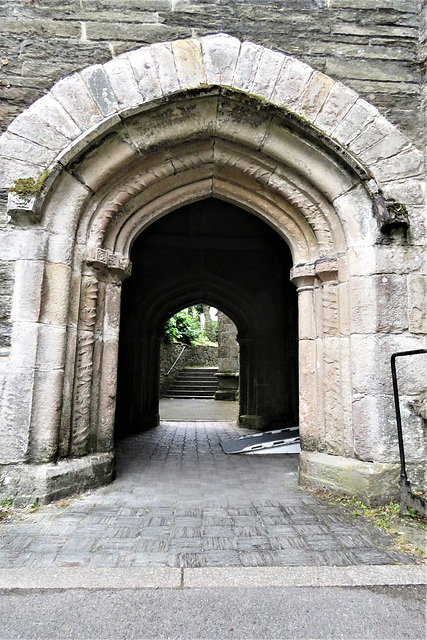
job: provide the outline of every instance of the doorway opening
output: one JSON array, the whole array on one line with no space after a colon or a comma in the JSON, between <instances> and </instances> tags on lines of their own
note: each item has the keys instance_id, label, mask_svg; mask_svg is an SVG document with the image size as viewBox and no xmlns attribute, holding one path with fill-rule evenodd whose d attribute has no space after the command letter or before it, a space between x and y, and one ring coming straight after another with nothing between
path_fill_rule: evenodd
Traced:
<instances>
[{"instance_id":1,"label":"doorway opening","mask_svg":"<svg viewBox=\"0 0 427 640\"><path fill-rule=\"evenodd\" d=\"M116 438L159 425L160 346L166 321L180 309L198 304L205 304L222 310L236 324L240 355L239 424L261 431L298 424L298 322L297 293L288 276L293 261L287 244L273 229L254 215L230 203L212 197L183 207L152 223L134 242L131 253L133 273L123 284L120 337L116 426Z\"/></svg>"},{"instance_id":2,"label":"doorway opening","mask_svg":"<svg viewBox=\"0 0 427 640\"><path fill-rule=\"evenodd\" d=\"M168 319L165 325L160 347L160 398L175 399L211 399L215 397L217 384L218 362L218 332L217 309L208 305L200 303L181 310Z\"/></svg>"},{"instance_id":3,"label":"doorway opening","mask_svg":"<svg viewBox=\"0 0 427 640\"><path fill-rule=\"evenodd\" d=\"M226 421L236 423L238 416L239 374L239 347L237 337L237 328L230 318L214 307L200 303L180 311L167 321L160 347L160 420L210 421L211 422Z\"/></svg>"}]
</instances>

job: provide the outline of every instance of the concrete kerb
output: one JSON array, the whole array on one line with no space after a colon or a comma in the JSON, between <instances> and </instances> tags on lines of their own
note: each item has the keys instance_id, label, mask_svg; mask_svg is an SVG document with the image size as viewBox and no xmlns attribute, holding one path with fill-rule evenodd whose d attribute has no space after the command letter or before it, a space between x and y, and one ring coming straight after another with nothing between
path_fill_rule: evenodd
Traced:
<instances>
[{"instance_id":1,"label":"concrete kerb","mask_svg":"<svg viewBox=\"0 0 427 640\"><path fill-rule=\"evenodd\" d=\"M0 569L0 591L33 590L44 591L78 589L108 589L112 590L131 589L178 589L255 587L256 588L279 587L352 587L375 586L416 585L427 585L427 568L423 566L405 566L380 565L374 566L320 567L225 567L184 569L172 568L104 568L92 569L76 567L47 568L41 569L30 568Z\"/></svg>"}]
</instances>

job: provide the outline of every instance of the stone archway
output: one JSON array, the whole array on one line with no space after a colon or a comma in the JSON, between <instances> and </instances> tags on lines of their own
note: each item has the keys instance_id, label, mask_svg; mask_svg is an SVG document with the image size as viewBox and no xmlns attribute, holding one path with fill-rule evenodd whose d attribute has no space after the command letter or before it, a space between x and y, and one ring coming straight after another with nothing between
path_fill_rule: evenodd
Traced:
<instances>
[{"instance_id":1,"label":"stone archway","mask_svg":"<svg viewBox=\"0 0 427 640\"><path fill-rule=\"evenodd\" d=\"M171 213L149 226L136 240L132 249L132 276L123 284L120 343L117 429L137 432L144 428L159 425L159 351L165 321L181 308L202 302L224 309L236 320L241 349L240 422L259 431L298 424L297 293L289 279L292 263L288 247L270 227L254 216L224 201L212 198L194 203Z\"/></svg>"},{"instance_id":2,"label":"stone archway","mask_svg":"<svg viewBox=\"0 0 427 640\"><path fill-rule=\"evenodd\" d=\"M372 500L390 497L389 481L397 476L397 450L391 432L391 386L385 380L388 351L419 347L424 331L415 298L422 281L419 260L423 214L423 173L421 153L370 105L347 88L289 56L221 34L200 39L158 44L139 49L59 81L50 92L17 118L0 140L4 184L12 187L19 178L40 177L41 192L22 197L8 196L13 229L5 235L9 254L15 262L12 341L3 389L1 451L2 475L9 483L9 493L48 499L111 479L121 281L131 273L130 251L137 237L154 221L182 206L212 196L238 205L268 224L287 242L293 257L292 279L299 296L300 427L303 439L302 480L360 494ZM387 236L390 229L409 229L404 243ZM413 432L420 441L421 421L414 420ZM420 389L419 370L412 381Z\"/></svg>"}]
</instances>

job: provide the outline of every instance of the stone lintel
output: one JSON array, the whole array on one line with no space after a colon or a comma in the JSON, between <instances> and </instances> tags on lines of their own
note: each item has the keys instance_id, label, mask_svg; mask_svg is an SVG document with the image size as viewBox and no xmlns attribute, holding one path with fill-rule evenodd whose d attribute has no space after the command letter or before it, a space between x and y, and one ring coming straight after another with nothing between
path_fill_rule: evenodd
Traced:
<instances>
[{"instance_id":1,"label":"stone lintel","mask_svg":"<svg viewBox=\"0 0 427 640\"><path fill-rule=\"evenodd\" d=\"M334 493L350 495L355 497L370 505L388 504L392 499L399 500L400 484L399 478L401 466L397 463L385 463L367 462L355 459L331 455L325 453L302 451L300 456L299 479L301 485L316 489L325 489Z\"/></svg>"},{"instance_id":2,"label":"stone lintel","mask_svg":"<svg viewBox=\"0 0 427 640\"><path fill-rule=\"evenodd\" d=\"M40 464L41 465L30 464L0 465L0 496L12 497L18 506L32 504L37 498L40 504L45 504L72 495L102 486L111 482L114 478L114 454L110 452L93 454L79 458L60 460L56 463Z\"/></svg>"}]
</instances>

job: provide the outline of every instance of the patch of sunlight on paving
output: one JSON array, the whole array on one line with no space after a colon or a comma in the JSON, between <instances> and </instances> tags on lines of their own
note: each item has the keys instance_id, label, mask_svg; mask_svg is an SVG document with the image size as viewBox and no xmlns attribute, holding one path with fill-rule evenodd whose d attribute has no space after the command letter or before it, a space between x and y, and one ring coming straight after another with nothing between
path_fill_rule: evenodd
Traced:
<instances>
[{"instance_id":1,"label":"patch of sunlight on paving","mask_svg":"<svg viewBox=\"0 0 427 640\"><path fill-rule=\"evenodd\" d=\"M236 423L238 416L238 402L232 401L216 401L212 399L174 399L161 399L159 405L160 419L164 421L188 421L219 422L223 421Z\"/></svg>"}]
</instances>

